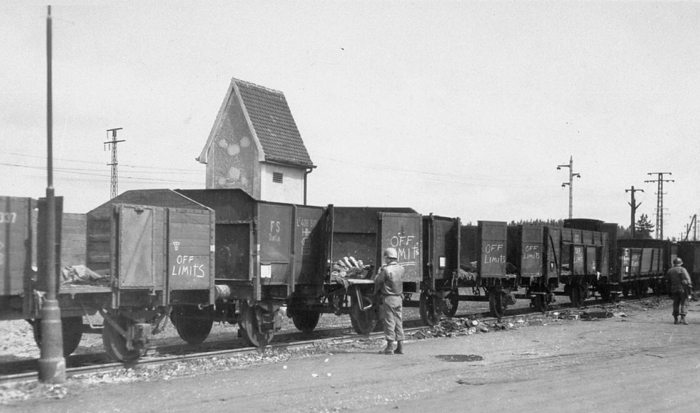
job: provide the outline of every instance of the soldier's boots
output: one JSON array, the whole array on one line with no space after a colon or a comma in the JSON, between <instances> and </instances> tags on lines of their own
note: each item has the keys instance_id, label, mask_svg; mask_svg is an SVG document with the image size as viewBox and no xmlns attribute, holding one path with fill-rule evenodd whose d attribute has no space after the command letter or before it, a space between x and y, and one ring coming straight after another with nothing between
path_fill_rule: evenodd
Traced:
<instances>
[{"instance_id":1,"label":"soldier's boots","mask_svg":"<svg viewBox=\"0 0 700 413\"><path fill-rule=\"evenodd\" d=\"M685 315L681 315L681 317L680 324L684 325L688 325L688 324L685 318Z\"/></svg>"},{"instance_id":2,"label":"soldier's boots","mask_svg":"<svg viewBox=\"0 0 700 413\"><path fill-rule=\"evenodd\" d=\"M679 324L679 321L678 316L674 316L674 324L677 324L675 325Z\"/></svg>"},{"instance_id":3,"label":"soldier's boots","mask_svg":"<svg viewBox=\"0 0 700 413\"><path fill-rule=\"evenodd\" d=\"M404 354L403 349L402 341L399 341L398 340L396 349L394 350L394 354Z\"/></svg>"},{"instance_id":4,"label":"soldier's boots","mask_svg":"<svg viewBox=\"0 0 700 413\"><path fill-rule=\"evenodd\" d=\"M393 341L391 340L387 340L387 344L385 349L379 352L382 354L390 355L394 354Z\"/></svg>"}]
</instances>

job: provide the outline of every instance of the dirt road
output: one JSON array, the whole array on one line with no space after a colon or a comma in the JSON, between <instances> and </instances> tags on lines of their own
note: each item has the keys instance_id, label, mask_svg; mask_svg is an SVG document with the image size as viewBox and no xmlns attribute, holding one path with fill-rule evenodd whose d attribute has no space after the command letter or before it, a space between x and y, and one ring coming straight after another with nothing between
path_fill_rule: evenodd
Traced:
<instances>
[{"instance_id":1,"label":"dirt road","mask_svg":"<svg viewBox=\"0 0 700 413\"><path fill-rule=\"evenodd\" d=\"M622 303L614 317L593 321L569 320L548 320L543 324L503 331L434 339L412 340L406 344L407 354L387 356L376 354L383 343L379 340L362 341L303 354L251 363L233 364L224 371L209 369L177 378L163 377L114 384L89 384L84 380L71 380L66 384L67 394L60 400L33 398L0 406L0 410L11 412L227 412L238 411L261 412L308 412L397 411L401 412L458 411L501 412L505 411L570 412L652 412L695 411L700 401L700 304L692 302L688 326L672 325L669 299L657 303L650 301Z\"/></svg>"}]
</instances>

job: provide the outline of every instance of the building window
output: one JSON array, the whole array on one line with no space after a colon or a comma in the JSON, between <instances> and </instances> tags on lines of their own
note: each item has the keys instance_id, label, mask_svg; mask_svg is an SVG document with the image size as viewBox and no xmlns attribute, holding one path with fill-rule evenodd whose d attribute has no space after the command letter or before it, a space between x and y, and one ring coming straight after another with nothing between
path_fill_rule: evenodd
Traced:
<instances>
[{"instance_id":1,"label":"building window","mask_svg":"<svg viewBox=\"0 0 700 413\"><path fill-rule=\"evenodd\" d=\"M277 172L273 172L273 182L278 183L283 183L283 173Z\"/></svg>"}]
</instances>

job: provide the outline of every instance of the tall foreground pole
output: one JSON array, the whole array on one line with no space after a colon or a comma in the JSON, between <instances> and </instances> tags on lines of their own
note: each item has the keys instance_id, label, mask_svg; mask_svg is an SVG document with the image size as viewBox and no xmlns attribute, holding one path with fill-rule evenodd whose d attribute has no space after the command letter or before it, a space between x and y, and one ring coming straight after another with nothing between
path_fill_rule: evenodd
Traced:
<instances>
[{"instance_id":1,"label":"tall foreground pole","mask_svg":"<svg viewBox=\"0 0 700 413\"><path fill-rule=\"evenodd\" d=\"M51 9L48 5L47 28L47 176L46 202L47 208L47 243L45 276L47 281L47 293L41 309L41 352L38 364L38 371L39 381L47 383L62 383L66 380L65 361L63 354L63 344L60 308L56 296L56 266L55 262L56 246L56 231L55 201L53 183L52 148L52 32Z\"/></svg>"},{"instance_id":2,"label":"tall foreground pole","mask_svg":"<svg viewBox=\"0 0 700 413\"><path fill-rule=\"evenodd\" d=\"M562 167L569 168L569 181L562 184L562 187L569 186L569 219L572 219L573 215L573 178L576 177L580 178L581 175L573 172L573 159L571 155L569 165L558 165L556 170L560 170Z\"/></svg>"}]
</instances>

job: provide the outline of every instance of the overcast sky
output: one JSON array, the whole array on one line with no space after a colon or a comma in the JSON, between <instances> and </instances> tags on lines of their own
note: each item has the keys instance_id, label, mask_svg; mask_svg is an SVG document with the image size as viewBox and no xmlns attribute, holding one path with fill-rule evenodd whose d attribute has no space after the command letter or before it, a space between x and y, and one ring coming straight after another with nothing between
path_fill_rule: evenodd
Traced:
<instances>
[{"instance_id":1,"label":"overcast sky","mask_svg":"<svg viewBox=\"0 0 700 413\"><path fill-rule=\"evenodd\" d=\"M462 217L462 221L567 218L569 169L557 170L557 165L574 162L573 215L629 225L631 186L646 191L636 193L639 209L655 223L657 187L650 172L672 172L664 186L664 236L679 236L692 216L700 211L700 144L700 3L696 2L291 1L103 2L52 2L55 187L70 212L86 212L110 199L110 175L107 129L119 127L119 192L135 188L204 188L205 166L195 161L206 142L232 77L283 91L316 169L309 176L308 203L318 205L407 206L425 214ZM0 195L41 197L46 191L46 2L0 2L0 174Z\"/></svg>"}]
</instances>

